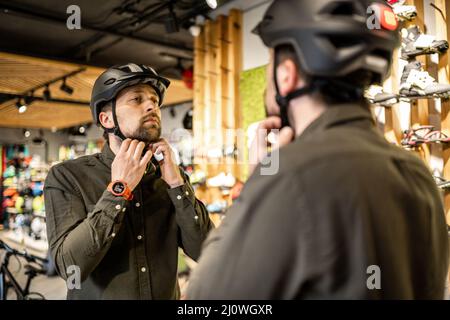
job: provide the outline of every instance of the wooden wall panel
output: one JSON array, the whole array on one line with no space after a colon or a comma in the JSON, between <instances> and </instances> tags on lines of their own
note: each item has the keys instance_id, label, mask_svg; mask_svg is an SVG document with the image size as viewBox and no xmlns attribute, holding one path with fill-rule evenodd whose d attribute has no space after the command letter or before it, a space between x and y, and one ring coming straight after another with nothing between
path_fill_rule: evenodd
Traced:
<instances>
[{"instance_id":1,"label":"wooden wall panel","mask_svg":"<svg viewBox=\"0 0 450 320\"><path fill-rule=\"evenodd\" d=\"M238 88L240 75L242 68L242 13L237 10L231 10L228 16L220 16L214 21L208 20L205 24L201 33L195 40L194 77L195 81L194 88L194 137L196 149L196 162L210 177L222 172L227 172L239 177L240 169L234 156L224 157L223 152L228 149L232 150L237 146L236 129L241 128L241 114ZM222 153L222 158L206 158L208 151L214 151Z\"/></svg>"}]
</instances>

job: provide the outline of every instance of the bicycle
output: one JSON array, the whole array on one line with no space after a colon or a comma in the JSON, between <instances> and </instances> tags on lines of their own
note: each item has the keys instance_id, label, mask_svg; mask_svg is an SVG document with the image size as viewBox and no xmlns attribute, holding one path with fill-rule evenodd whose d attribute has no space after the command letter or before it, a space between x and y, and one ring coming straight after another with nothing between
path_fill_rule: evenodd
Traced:
<instances>
[{"instance_id":1,"label":"bicycle","mask_svg":"<svg viewBox=\"0 0 450 320\"><path fill-rule=\"evenodd\" d=\"M37 276L47 274L46 266L49 260L29 254L26 251L20 252L7 245L4 241L0 240L0 249L3 249L6 253L0 268L0 300L7 300L9 288L12 288L15 292L18 300L45 300L45 298L42 294L35 292L30 292L31 281ZM9 269L9 261L12 256L16 257L21 268L19 257L23 258L29 263L24 266L27 279L25 286L22 288ZM39 297L36 299L32 299L32 295ZM34 266L33 264L37 265L38 267Z\"/></svg>"}]
</instances>

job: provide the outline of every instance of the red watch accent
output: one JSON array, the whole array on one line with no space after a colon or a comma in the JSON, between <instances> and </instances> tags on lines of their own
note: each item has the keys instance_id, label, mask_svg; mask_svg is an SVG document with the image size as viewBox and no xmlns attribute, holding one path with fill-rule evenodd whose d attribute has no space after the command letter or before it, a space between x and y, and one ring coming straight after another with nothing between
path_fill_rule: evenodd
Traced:
<instances>
[{"instance_id":1,"label":"red watch accent","mask_svg":"<svg viewBox=\"0 0 450 320\"><path fill-rule=\"evenodd\" d=\"M129 201L133 199L133 194L131 190L126 183L120 180L115 180L117 181L112 181L108 186L107 190L113 194L115 196L119 197L123 197L124 199Z\"/></svg>"}]
</instances>

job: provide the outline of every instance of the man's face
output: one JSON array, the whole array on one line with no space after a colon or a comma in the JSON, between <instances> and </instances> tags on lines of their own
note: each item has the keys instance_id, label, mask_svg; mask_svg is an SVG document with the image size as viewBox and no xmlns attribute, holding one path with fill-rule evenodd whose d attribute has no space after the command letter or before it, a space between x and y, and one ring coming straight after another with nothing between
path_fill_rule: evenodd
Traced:
<instances>
[{"instance_id":1,"label":"man's face","mask_svg":"<svg viewBox=\"0 0 450 320\"><path fill-rule=\"evenodd\" d=\"M140 84L123 89L116 98L116 109L117 119L121 130L125 137L142 141L146 143L153 143L159 140L161 133L161 111L159 107L159 97L153 88L148 85L143 84Z\"/></svg>"},{"instance_id":2,"label":"man's face","mask_svg":"<svg viewBox=\"0 0 450 320\"><path fill-rule=\"evenodd\" d=\"M273 49L270 49L270 61L266 68L266 84L267 82L265 93L265 104L266 112L268 116L279 116L280 112L279 106L276 102L276 93L274 81L273 71L274 57L274 53Z\"/></svg>"}]
</instances>

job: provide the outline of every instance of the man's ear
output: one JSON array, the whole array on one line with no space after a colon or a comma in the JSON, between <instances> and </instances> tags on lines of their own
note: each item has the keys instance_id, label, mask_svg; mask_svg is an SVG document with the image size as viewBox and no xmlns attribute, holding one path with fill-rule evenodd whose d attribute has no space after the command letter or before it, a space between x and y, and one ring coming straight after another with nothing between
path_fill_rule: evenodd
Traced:
<instances>
[{"instance_id":1,"label":"man's ear","mask_svg":"<svg viewBox=\"0 0 450 320\"><path fill-rule=\"evenodd\" d=\"M280 93L283 96L285 96L303 84L298 73L296 63L291 59L286 59L277 66L277 81Z\"/></svg>"},{"instance_id":2,"label":"man's ear","mask_svg":"<svg viewBox=\"0 0 450 320\"><path fill-rule=\"evenodd\" d=\"M100 112L99 117L100 124L105 128L110 129L114 127L114 123L112 115L112 113L109 109L108 111L104 111Z\"/></svg>"}]
</instances>

